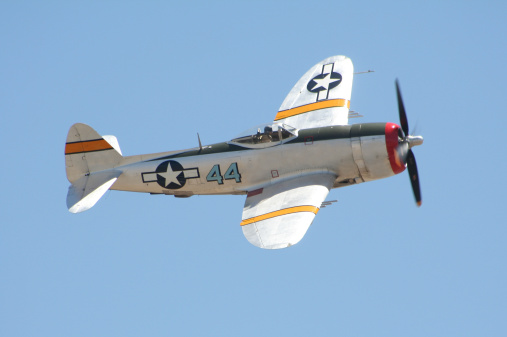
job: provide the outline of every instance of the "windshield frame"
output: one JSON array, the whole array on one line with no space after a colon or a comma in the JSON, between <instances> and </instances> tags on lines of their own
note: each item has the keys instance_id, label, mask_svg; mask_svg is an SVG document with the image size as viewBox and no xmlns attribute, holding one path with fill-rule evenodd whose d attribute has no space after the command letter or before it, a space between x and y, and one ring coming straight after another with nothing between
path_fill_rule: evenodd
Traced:
<instances>
[{"instance_id":1,"label":"windshield frame","mask_svg":"<svg viewBox=\"0 0 507 337\"><path fill-rule=\"evenodd\" d=\"M247 148L252 148L256 149L272 147L283 144L298 137L298 129L283 123L269 123L267 124L262 124L247 130L227 142L228 144L235 145Z\"/></svg>"}]
</instances>

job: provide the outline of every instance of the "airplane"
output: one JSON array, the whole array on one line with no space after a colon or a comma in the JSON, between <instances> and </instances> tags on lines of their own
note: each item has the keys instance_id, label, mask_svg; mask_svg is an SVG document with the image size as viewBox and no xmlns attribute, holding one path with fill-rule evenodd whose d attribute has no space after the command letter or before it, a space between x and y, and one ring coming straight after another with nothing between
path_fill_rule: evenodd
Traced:
<instances>
[{"instance_id":1,"label":"airplane","mask_svg":"<svg viewBox=\"0 0 507 337\"><path fill-rule=\"evenodd\" d=\"M416 204L420 206L422 202L418 171L412 147L423 144L423 137L410 135L407 117L398 81L395 82L399 113L400 125L393 123L370 123L348 124L354 70L351 58L339 55L327 58L313 66L292 88L271 123L255 127L226 142L203 146L198 135L199 146L191 149L160 153L123 156L116 137L100 135L88 125L79 123L73 125L68 132L65 149L66 174L70 184L67 197L67 205L70 212L77 213L90 209L109 190L127 191L188 197L195 195L246 195L240 226L247 240L256 247L267 249L277 249L289 247L299 242L308 230L320 208L330 204L326 198L331 189L345 187L401 174L407 167Z\"/></svg>"}]
</instances>

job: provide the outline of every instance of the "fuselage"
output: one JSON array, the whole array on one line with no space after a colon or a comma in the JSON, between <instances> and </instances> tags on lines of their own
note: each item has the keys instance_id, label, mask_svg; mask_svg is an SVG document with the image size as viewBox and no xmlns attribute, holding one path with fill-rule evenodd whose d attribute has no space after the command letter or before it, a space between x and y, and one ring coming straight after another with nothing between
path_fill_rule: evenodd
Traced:
<instances>
[{"instance_id":1,"label":"fuselage","mask_svg":"<svg viewBox=\"0 0 507 337\"><path fill-rule=\"evenodd\" d=\"M336 177L334 188L346 186L368 181L389 177L404 170L404 164L396 163L395 156L399 126L391 123L364 123L366 124L343 125L298 130L296 137L284 143L274 143L267 147L255 148L246 148L230 142L218 143L190 150L126 157L121 166L114 168L123 172L111 188L117 190L174 195L178 197L187 197L193 195L228 194L246 194L273 183L303 175L315 173L330 173Z\"/></svg>"}]
</instances>

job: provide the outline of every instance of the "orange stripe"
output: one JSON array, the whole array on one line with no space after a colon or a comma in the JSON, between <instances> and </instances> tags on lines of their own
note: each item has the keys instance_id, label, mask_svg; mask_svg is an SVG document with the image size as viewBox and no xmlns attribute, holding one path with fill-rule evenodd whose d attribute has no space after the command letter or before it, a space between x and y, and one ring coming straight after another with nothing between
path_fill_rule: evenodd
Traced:
<instances>
[{"instance_id":1,"label":"orange stripe","mask_svg":"<svg viewBox=\"0 0 507 337\"><path fill-rule=\"evenodd\" d=\"M274 120L278 120L309 112L321 109L336 107L345 107L350 108L350 102L345 99L333 99L331 100L327 100L309 104L287 110L279 111Z\"/></svg>"},{"instance_id":2,"label":"orange stripe","mask_svg":"<svg viewBox=\"0 0 507 337\"><path fill-rule=\"evenodd\" d=\"M71 143L67 143L65 149L65 155L70 154L86 152L97 151L104 150L113 149L109 143L103 139L86 141Z\"/></svg>"},{"instance_id":3,"label":"orange stripe","mask_svg":"<svg viewBox=\"0 0 507 337\"><path fill-rule=\"evenodd\" d=\"M297 207L293 207L280 210L268 213L263 215L250 218L242 221L240 225L242 226L261 221L269 219L275 217L294 213L301 212L310 212L316 214L319 210L319 208L315 206L295 206Z\"/></svg>"}]
</instances>

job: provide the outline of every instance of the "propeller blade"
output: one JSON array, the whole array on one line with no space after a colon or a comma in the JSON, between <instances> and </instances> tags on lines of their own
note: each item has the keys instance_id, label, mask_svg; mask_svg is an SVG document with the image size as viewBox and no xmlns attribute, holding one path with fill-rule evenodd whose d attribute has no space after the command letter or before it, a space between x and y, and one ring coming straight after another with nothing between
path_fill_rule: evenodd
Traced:
<instances>
[{"instance_id":1,"label":"propeller blade","mask_svg":"<svg viewBox=\"0 0 507 337\"><path fill-rule=\"evenodd\" d=\"M408 122L402 98L398 80L396 79L395 85L396 85L397 96L399 112L399 117L401 126L405 136L409 136L409 129Z\"/></svg>"},{"instance_id":2,"label":"propeller blade","mask_svg":"<svg viewBox=\"0 0 507 337\"><path fill-rule=\"evenodd\" d=\"M421 206L422 202L420 186L419 178L418 173L417 166L414 154L413 154L412 150L409 150L407 154L406 162L409 175L414 195L417 205L417 206Z\"/></svg>"}]
</instances>

